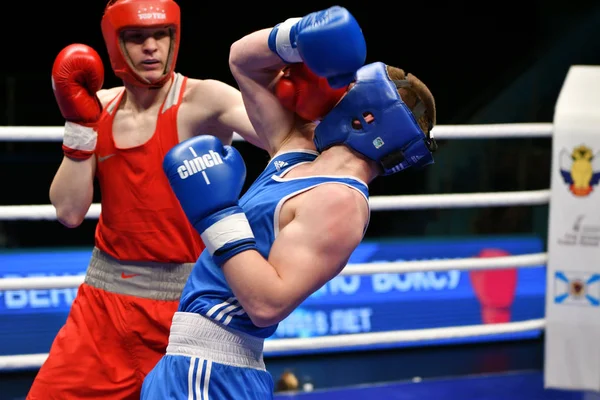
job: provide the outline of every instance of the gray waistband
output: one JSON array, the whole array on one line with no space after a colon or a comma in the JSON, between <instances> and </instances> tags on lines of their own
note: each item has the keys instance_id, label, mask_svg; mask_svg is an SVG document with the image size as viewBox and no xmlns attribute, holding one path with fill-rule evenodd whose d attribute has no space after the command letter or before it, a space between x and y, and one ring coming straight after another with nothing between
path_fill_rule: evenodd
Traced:
<instances>
[{"instance_id":1,"label":"gray waistband","mask_svg":"<svg viewBox=\"0 0 600 400\"><path fill-rule=\"evenodd\" d=\"M183 288L194 264L190 263L175 264L165 263L120 261L99 250L95 247L86 273L85 283L97 288L116 293L157 300L179 300Z\"/></svg>"},{"instance_id":2,"label":"gray waistband","mask_svg":"<svg viewBox=\"0 0 600 400\"><path fill-rule=\"evenodd\" d=\"M197 357L223 364L265 370L265 365L263 359L263 346L264 340L223 326L212 320L199 314L180 312L176 312L173 318L167 350L167 354Z\"/></svg>"}]
</instances>

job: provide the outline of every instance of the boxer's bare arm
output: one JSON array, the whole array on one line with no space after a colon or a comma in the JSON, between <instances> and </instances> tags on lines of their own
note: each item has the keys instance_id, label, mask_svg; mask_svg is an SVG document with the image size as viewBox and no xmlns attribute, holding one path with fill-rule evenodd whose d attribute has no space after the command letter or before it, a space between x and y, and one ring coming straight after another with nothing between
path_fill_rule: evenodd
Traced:
<instances>
[{"instance_id":1,"label":"boxer's bare arm","mask_svg":"<svg viewBox=\"0 0 600 400\"><path fill-rule=\"evenodd\" d=\"M93 181L96 165L96 157L91 157L86 160L77 161L64 157L55 175L50 187L50 200L56 211L57 219L64 225L71 228L79 226L83 221L93 199Z\"/></svg>"},{"instance_id":2,"label":"boxer's bare arm","mask_svg":"<svg viewBox=\"0 0 600 400\"><path fill-rule=\"evenodd\" d=\"M256 133L246 111L240 92L235 88L223 82L210 79L203 80L195 79L188 79L182 104L179 110L178 121L178 130L181 141L202 134L209 134L217 137L225 144L231 144L234 132L238 134L248 142L260 148L266 148Z\"/></svg>"},{"instance_id":3,"label":"boxer's bare arm","mask_svg":"<svg viewBox=\"0 0 600 400\"><path fill-rule=\"evenodd\" d=\"M222 268L228 283L242 306L255 325L260 326L270 326L281 321L309 296L338 274L345 265L351 254L361 241L369 216L368 204L363 195L355 190L339 184L328 184L319 186L295 197L284 204L280 219L286 225L281 228L266 260L256 251L241 252L225 262Z\"/></svg>"},{"instance_id":4,"label":"boxer's bare arm","mask_svg":"<svg viewBox=\"0 0 600 400\"><path fill-rule=\"evenodd\" d=\"M283 107L271 89L273 83L277 78L281 70L285 65L279 57L269 49L268 44L270 28L257 31L241 38L231 46L229 61L231 71L240 88L247 112L258 134L268 146L268 150L273 156L288 139L294 127L294 114Z\"/></svg>"},{"instance_id":5,"label":"boxer's bare arm","mask_svg":"<svg viewBox=\"0 0 600 400\"><path fill-rule=\"evenodd\" d=\"M83 221L93 201L93 187L96 165L96 157L91 157L87 160L77 161L64 157L54 177L50 187L50 200L56 211L57 219L64 225L71 228L79 226ZM119 92L123 88L102 89L97 94L103 106Z\"/></svg>"}]
</instances>

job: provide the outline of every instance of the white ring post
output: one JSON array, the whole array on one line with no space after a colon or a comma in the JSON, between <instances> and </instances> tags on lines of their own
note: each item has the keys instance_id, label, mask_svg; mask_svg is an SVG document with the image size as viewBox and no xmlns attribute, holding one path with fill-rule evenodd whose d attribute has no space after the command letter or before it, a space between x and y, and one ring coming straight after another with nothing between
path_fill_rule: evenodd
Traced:
<instances>
[{"instance_id":1,"label":"white ring post","mask_svg":"<svg viewBox=\"0 0 600 400\"><path fill-rule=\"evenodd\" d=\"M545 386L549 388L600 391L600 187L598 183L600 179L600 66L571 66L555 107L548 250L546 305Z\"/></svg>"}]
</instances>

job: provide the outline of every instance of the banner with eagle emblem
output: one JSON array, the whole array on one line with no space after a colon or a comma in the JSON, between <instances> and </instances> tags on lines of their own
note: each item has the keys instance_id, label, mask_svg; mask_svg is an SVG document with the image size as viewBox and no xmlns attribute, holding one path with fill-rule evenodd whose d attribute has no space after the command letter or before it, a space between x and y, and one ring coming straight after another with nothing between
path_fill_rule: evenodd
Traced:
<instances>
[{"instance_id":1,"label":"banner with eagle emblem","mask_svg":"<svg viewBox=\"0 0 600 400\"><path fill-rule=\"evenodd\" d=\"M552 150L552 167L549 210L547 279L546 284L546 313L544 383L546 388L552 388L600 392L600 194L597 186L600 181L600 66L571 66L567 75L556 104L553 125Z\"/></svg>"}]
</instances>

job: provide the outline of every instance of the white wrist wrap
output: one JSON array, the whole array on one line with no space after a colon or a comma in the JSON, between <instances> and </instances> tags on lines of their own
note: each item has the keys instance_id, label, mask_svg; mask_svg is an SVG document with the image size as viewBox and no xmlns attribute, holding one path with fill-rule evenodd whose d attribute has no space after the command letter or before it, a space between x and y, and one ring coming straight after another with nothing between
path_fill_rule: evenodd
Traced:
<instances>
[{"instance_id":1,"label":"white wrist wrap","mask_svg":"<svg viewBox=\"0 0 600 400\"><path fill-rule=\"evenodd\" d=\"M213 253L227 244L254 237L253 233L245 214L243 213L235 213L220 220L209 227L205 231L201 233L201 238L212 257Z\"/></svg>"},{"instance_id":2,"label":"white wrist wrap","mask_svg":"<svg viewBox=\"0 0 600 400\"><path fill-rule=\"evenodd\" d=\"M66 121L63 139L63 145L71 149L93 152L96 148L97 134L93 128L83 126L79 124Z\"/></svg>"},{"instance_id":3,"label":"white wrist wrap","mask_svg":"<svg viewBox=\"0 0 600 400\"><path fill-rule=\"evenodd\" d=\"M294 24L301 20L301 18L290 18L283 22L278 25L278 30L276 36L276 49L277 53L282 59L288 63L295 63L302 62L298 49L293 47L290 40L290 30Z\"/></svg>"}]
</instances>

